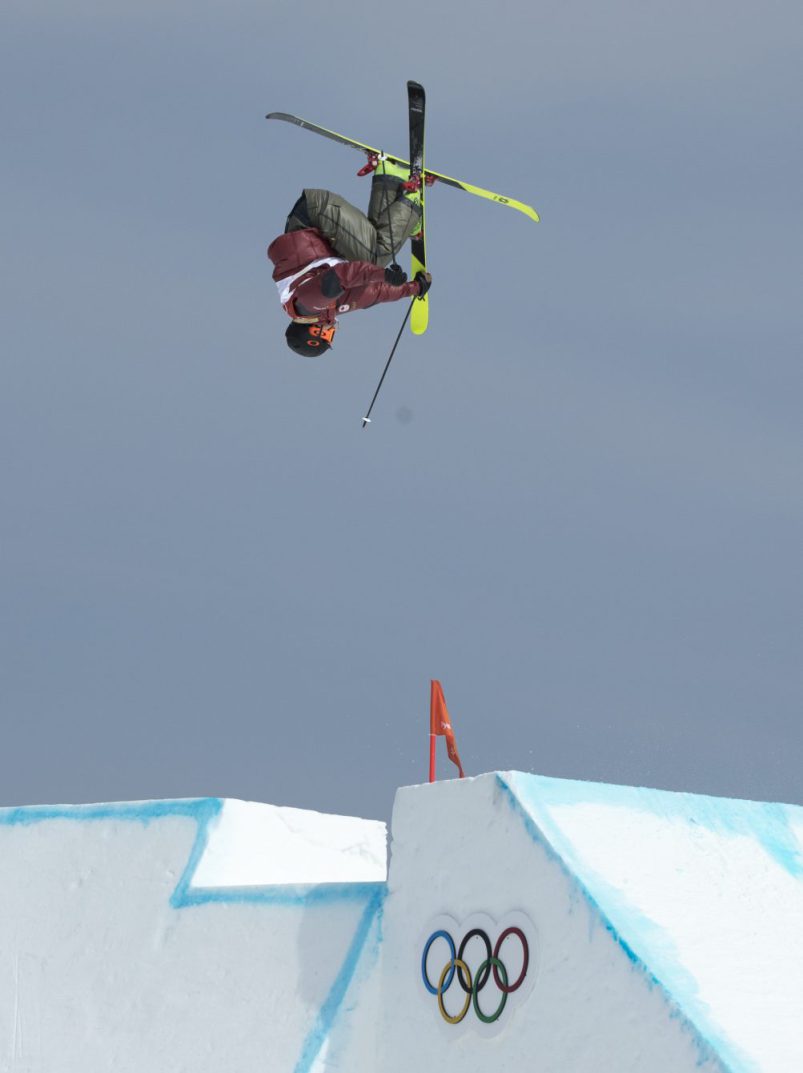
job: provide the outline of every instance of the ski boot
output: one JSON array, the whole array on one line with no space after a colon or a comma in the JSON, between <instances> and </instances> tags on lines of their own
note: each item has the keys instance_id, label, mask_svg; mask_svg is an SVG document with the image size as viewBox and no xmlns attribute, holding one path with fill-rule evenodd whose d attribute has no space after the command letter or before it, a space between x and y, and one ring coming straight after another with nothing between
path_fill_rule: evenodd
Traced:
<instances>
[{"instance_id":1,"label":"ski boot","mask_svg":"<svg viewBox=\"0 0 803 1073\"><path fill-rule=\"evenodd\" d=\"M368 159L368 163L356 174L363 176L373 172L377 176L386 176L390 178L400 180L400 194L415 204L420 204L421 175L412 174L408 166L397 163L383 154L370 153Z\"/></svg>"}]
</instances>

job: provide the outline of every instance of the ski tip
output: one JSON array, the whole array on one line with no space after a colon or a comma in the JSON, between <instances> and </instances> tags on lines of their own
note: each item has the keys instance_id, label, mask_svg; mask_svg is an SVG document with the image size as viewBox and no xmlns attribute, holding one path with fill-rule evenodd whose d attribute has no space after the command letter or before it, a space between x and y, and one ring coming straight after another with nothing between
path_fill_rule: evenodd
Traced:
<instances>
[{"instance_id":1,"label":"ski tip","mask_svg":"<svg viewBox=\"0 0 803 1073\"><path fill-rule=\"evenodd\" d=\"M371 423L371 419L365 416L362 420L362 427L364 428L369 424Z\"/></svg>"}]
</instances>

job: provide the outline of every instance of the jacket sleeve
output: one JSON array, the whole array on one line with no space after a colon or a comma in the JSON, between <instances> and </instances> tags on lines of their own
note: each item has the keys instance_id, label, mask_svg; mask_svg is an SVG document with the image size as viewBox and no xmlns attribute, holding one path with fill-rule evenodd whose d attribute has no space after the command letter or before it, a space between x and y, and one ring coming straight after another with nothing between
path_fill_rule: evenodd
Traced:
<instances>
[{"instance_id":1,"label":"jacket sleeve","mask_svg":"<svg viewBox=\"0 0 803 1073\"><path fill-rule=\"evenodd\" d=\"M371 299L365 306L386 302L396 301L406 297L416 297L420 289L416 281L410 281L400 286L393 286L384 282L384 268L368 262L347 262L336 266L333 270L344 290L358 290L362 288L370 288Z\"/></svg>"}]
</instances>

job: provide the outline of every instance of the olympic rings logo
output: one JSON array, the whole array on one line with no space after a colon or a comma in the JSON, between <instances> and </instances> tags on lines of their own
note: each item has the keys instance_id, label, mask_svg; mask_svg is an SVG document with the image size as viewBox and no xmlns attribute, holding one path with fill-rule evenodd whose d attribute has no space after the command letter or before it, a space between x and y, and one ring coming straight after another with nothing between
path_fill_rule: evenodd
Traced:
<instances>
[{"instance_id":1,"label":"olympic rings logo","mask_svg":"<svg viewBox=\"0 0 803 1073\"><path fill-rule=\"evenodd\" d=\"M436 926L424 943L421 958L421 977L427 993L436 998L438 1010L443 1021L452 1026L462 1023L472 1007L477 1020L484 1025L492 1025L499 1020L511 995L519 991L527 979L530 966L530 943L525 932L524 921L518 919L499 930L495 944L491 938L495 925L470 926L457 945L449 926ZM446 943L448 958L439 970L440 961L431 969L429 962L432 948ZM454 983L454 993L463 995L461 1005L450 1012L447 1008L445 997ZM491 984L497 996L495 1006L486 1000L486 988L491 991ZM468 950L471 945L473 960L482 957L474 970L470 967ZM476 952L481 945L481 954Z\"/></svg>"}]
</instances>

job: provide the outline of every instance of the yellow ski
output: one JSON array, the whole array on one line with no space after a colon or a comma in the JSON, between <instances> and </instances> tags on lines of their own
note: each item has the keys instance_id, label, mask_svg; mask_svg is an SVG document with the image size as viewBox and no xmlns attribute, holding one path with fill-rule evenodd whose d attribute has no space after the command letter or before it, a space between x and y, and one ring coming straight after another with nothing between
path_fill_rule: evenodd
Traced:
<instances>
[{"instance_id":1,"label":"yellow ski","mask_svg":"<svg viewBox=\"0 0 803 1073\"><path fill-rule=\"evenodd\" d=\"M424 170L425 91L418 82L407 81L408 102L411 178L417 178L419 185L418 193L422 212L420 230L411 239L411 266L410 279L414 279L417 273L427 271L426 262L424 200L425 187ZM412 333L419 335L426 331L428 323L428 293L413 301L410 321Z\"/></svg>"}]
</instances>

